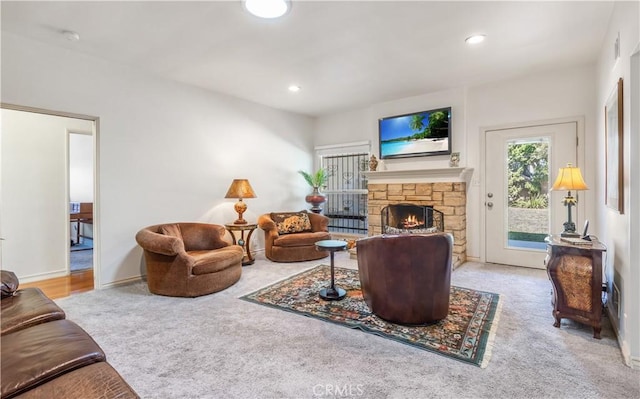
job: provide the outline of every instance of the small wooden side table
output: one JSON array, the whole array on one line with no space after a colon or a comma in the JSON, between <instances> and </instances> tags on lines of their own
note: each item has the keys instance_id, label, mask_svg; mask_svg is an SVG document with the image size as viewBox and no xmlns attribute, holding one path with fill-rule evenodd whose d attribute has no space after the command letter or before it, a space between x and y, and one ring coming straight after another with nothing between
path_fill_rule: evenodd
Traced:
<instances>
[{"instance_id":1,"label":"small wooden side table","mask_svg":"<svg viewBox=\"0 0 640 399\"><path fill-rule=\"evenodd\" d=\"M229 231L232 237L233 243L242 246L245 254L243 258L242 265L244 266L253 264L255 261L251 253L250 244L250 240L252 235L254 231L257 227L257 224L239 224L229 223L225 224L225 228ZM236 239L235 231L240 231L240 238ZM249 232L247 234L245 240L245 232Z\"/></svg>"}]
</instances>

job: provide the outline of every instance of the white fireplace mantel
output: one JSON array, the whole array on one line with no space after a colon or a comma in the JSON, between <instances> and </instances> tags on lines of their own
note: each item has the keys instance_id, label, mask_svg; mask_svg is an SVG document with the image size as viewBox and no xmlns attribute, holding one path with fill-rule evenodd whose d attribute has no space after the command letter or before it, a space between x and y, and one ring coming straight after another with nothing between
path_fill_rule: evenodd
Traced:
<instances>
[{"instance_id":1,"label":"white fireplace mantel","mask_svg":"<svg viewBox=\"0 0 640 399\"><path fill-rule=\"evenodd\" d=\"M427 169L395 170L387 170L362 172L367 177L370 184L419 183L448 182L469 182L474 168L458 167L448 167L450 168Z\"/></svg>"}]
</instances>

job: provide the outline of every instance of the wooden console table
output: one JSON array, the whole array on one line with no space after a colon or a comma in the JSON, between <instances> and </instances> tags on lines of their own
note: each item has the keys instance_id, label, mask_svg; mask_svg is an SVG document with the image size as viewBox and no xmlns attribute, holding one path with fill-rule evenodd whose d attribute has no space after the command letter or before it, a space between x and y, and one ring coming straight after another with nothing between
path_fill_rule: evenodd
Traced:
<instances>
[{"instance_id":1,"label":"wooden console table","mask_svg":"<svg viewBox=\"0 0 640 399\"><path fill-rule=\"evenodd\" d=\"M602 311L602 254L607 250L603 244L595 240L589 245L575 245L562 241L559 236L551 236L546 239L547 243L547 255L545 262L548 275L553 287L552 312L555 319L554 326L559 328L561 319L568 318L578 322L592 326L594 331L593 338L600 339Z\"/></svg>"}]
</instances>

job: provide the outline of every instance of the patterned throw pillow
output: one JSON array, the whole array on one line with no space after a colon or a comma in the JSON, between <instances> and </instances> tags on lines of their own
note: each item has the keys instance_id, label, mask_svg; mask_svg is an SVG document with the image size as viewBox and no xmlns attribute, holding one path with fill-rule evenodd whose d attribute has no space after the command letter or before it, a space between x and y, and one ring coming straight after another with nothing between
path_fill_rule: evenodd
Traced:
<instances>
[{"instance_id":1,"label":"patterned throw pillow","mask_svg":"<svg viewBox=\"0 0 640 399\"><path fill-rule=\"evenodd\" d=\"M286 213L271 213L271 219L275 222L278 234L286 234L312 231L311 224L307 212L288 212Z\"/></svg>"}]
</instances>

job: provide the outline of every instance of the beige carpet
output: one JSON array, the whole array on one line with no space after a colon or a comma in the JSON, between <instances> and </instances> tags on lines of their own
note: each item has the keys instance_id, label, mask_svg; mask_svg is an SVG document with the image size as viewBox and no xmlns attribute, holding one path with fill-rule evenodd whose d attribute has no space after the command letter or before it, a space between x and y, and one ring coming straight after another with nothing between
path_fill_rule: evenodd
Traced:
<instances>
[{"instance_id":1,"label":"beige carpet","mask_svg":"<svg viewBox=\"0 0 640 399\"><path fill-rule=\"evenodd\" d=\"M609 323L606 319L601 341L593 339L590 328L563 319L561 329L552 327L550 285L545 271L474 263L468 263L453 271L452 284L501 294L502 310L490 364L484 369L370 334L244 301L238 297L327 261L286 264L271 263L259 254L256 264L243 268L243 276L237 284L222 292L194 299L173 298L151 295L143 284L90 292L55 301L67 312L67 316L89 331L104 350L110 362L143 398L324 398L349 397L374 398L640 398L640 373L624 365ZM357 264L344 251L336 257L336 266L355 268Z\"/></svg>"}]
</instances>

